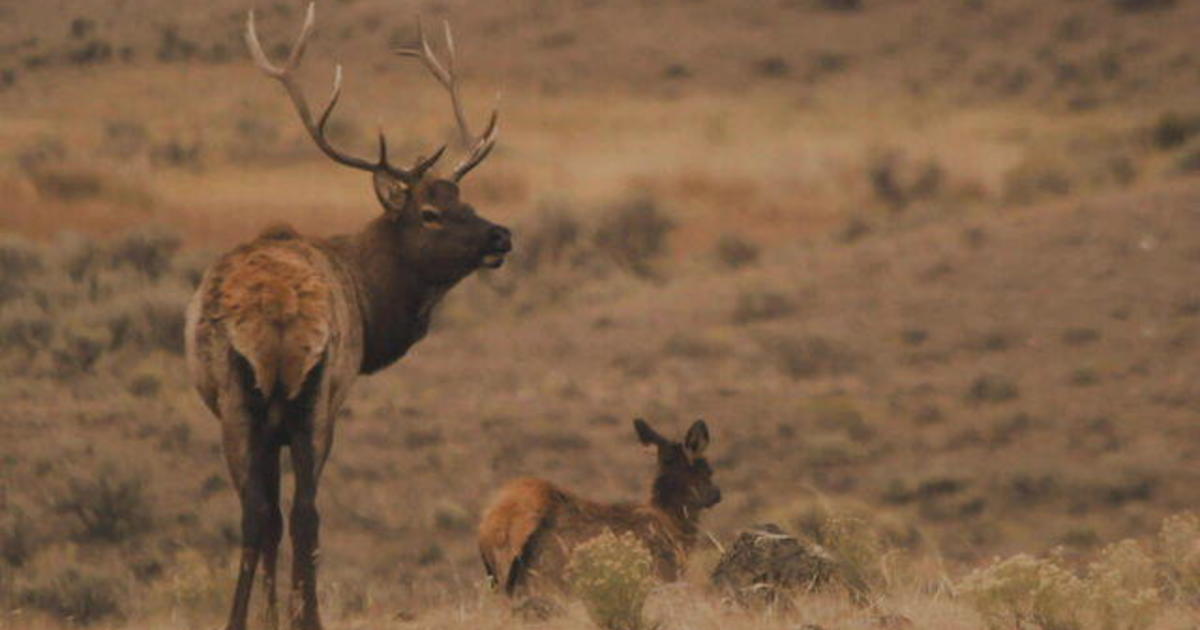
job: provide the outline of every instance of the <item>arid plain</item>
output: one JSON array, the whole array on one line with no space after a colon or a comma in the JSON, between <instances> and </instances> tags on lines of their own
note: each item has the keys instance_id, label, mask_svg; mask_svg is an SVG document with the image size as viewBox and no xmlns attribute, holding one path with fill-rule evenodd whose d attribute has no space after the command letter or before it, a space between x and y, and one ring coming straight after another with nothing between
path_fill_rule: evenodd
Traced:
<instances>
[{"instance_id":1,"label":"arid plain","mask_svg":"<svg viewBox=\"0 0 1200 630\"><path fill-rule=\"evenodd\" d=\"M637 444L632 417L677 434L701 416L712 430L710 456L725 499L704 517L708 540L695 552L687 582L655 590L646 614L666 628L881 628L901 614L919 628L1196 628L1200 598L1200 5L1186 0L324 0L301 76L311 100L324 98L338 62L345 82L330 136L361 154L371 152L377 127L405 159L455 138L445 96L414 62L388 50L414 41L416 16L453 22L470 112L477 121L497 101L502 114L496 153L465 182L463 192L488 217L514 227L515 253L503 268L469 277L437 312L432 332L403 361L356 384L322 483L322 598L328 628L508 627L518 622L485 587L473 531L490 495L503 481L527 474L551 479L597 499L645 498L653 459ZM368 178L320 157L278 86L258 74L240 41L248 2L161 0L0 4L0 628L218 628L235 578L239 515L216 425L188 382L182 359L183 308L206 263L262 228L283 221L323 235L354 230L379 211ZM707 572L742 527L769 522L847 550L872 576L870 605L856 603L837 589L799 597L796 607L744 612L707 588ZM1017 609L1024 604L971 599L994 559L1026 553L1088 585L1056 592L1079 619ZM304 2L258 3L258 25L269 53L287 46L303 17ZM544 627L591 627L578 606ZM1095 602L1136 600L1140 608L1102 611ZM1013 618L987 618L988 606L1013 606Z\"/></svg>"}]
</instances>

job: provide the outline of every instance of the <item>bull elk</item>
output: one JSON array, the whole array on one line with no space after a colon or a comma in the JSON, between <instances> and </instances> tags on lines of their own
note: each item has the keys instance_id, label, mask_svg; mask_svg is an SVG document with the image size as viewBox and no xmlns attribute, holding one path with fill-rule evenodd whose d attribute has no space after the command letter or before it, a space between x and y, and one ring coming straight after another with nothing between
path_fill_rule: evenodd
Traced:
<instances>
[{"instance_id":1,"label":"bull elk","mask_svg":"<svg viewBox=\"0 0 1200 630\"><path fill-rule=\"evenodd\" d=\"M641 419L636 419L633 424L641 444L657 449L657 472L652 483L649 501L644 504L627 503L605 504L582 498L539 478L516 479L503 487L483 516L479 530L479 549L488 578L508 595L542 588L565 589L564 569L575 546L607 530L620 534L631 532L649 549L656 574L665 581L678 579L697 537L699 513L721 501L720 489L712 482L712 471L703 455L710 439L705 421L697 420L679 443L662 436Z\"/></svg>"},{"instance_id":2,"label":"bull elk","mask_svg":"<svg viewBox=\"0 0 1200 630\"><path fill-rule=\"evenodd\" d=\"M265 618L268 628L277 627L275 568L284 520L279 506L280 450L288 446L295 478L290 524L293 552L289 625L305 630L321 628L316 592L319 520L316 502L319 478L331 447L337 413L357 375L376 372L399 359L426 334L432 310L449 289L479 267L498 268L511 248L510 231L479 216L459 195L459 181L490 154L497 137L497 112L478 136L470 134L457 88L453 39L446 26L447 64L436 57L421 31L419 48L395 51L421 60L448 93L468 153L446 179L429 175L446 146L404 169L389 162L386 139L380 132L377 159L371 160L341 152L325 136L326 125L341 93L341 70L338 66L328 103L315 120L294 75L314 25L314 7L310 3L301 32L282 66L276 66L265 55L256 34L253 11L248 16L244 37L257 67L283 85L310 138L327 157L342 165L369 173L383 213L354 234L325 238L302 236L288 226L271 228L224 255L207 270L187 312L186 334L188 369L205 404L220 419L224 454L241 503L241 561L228 624L230 630L245 628L250 595L260 555L264 568Z\"/></svg>"}]
</instances>

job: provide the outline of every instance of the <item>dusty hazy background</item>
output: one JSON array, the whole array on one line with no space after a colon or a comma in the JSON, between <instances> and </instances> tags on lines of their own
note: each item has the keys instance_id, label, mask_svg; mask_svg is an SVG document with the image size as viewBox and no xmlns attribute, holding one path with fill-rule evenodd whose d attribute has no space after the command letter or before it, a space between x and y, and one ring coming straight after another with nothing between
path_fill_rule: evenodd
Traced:
<instances>
[{"instance_id":1,"label":"dusty hazy background","mask_svg":"<svg viewBox=\"0 0 1200 630\"><path fill-rule=\"evenodd\" d=\"M467 280L447 301L430 336L397 366L360 382L346 407L321 491L325 609L331 620L399 623L432 607L473 599L480 577L472 529L490 491L511 476L535 473L609 500L643 497L652 461L637 447L628 420L641 414L672 433L702 415L713 430L713 462L726 498L705 521L719 541L751 523L772 520L799 531L821 510L846 510L869 518L889 545L929 558L952 579L991 556L1023 550L1083 559L1120 537L1153 538L1163 517L1200 503L1200 286L1200 49L1200 3L1156 0L601 0L427 1L325 0L302 74L312 102L325 97L335 62L345 67L344 95L331 131L340 145L365 154L380 124L406 159L454 137L444 95L418 65L387 52L414 39L414 15L453 21L470 109L477 126L499 91L503 126L496 154L467 180L463 193L488 217L515 227L517 253L505 268ZM239 516L219 452L217 428L188 385L181 358L182 305L208 259L279 219L320 235L352 230L378 211L365 176L329 163L310 145L281 89L252 68L240 40L245 1L105 0L0 4L0 585L20 612L0 616L0 626L28 627L46 610L87 617L49 594L88 587L114 602L108 620L211 626L224 614ZM303 2L259 2L259 30L269 51L288 45L302 19Z\"/></svg>"}]
</instances>

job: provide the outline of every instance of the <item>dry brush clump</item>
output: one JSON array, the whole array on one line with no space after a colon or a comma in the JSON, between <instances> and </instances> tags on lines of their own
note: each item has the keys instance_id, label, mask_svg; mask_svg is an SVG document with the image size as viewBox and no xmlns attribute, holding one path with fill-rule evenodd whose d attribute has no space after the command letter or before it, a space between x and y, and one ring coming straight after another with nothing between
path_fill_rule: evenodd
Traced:
<instances>
[{"instance_id":1,"label":"dry brush clump","mask_svg":"<svg viewBox=\"0 0 1200 630\"><path fill-rule=\"evenodd\" d=\"M154 351L180 356L183 348L183 311L200 261L177 257L180 239L171 233L154 230L138 230L104 241L66 235L50 247L8 235L0 246L0 371L37 376L71 377L96 371L102 365L114 366Z\"/></svg>"},{"instance_id":2,"label":"dry brush clump","mask_svg":"<svg viewBox=\"0 0 1200 630\"><path fill-rule=\"evenodd\" d=\"M34 609L77 625L89 625L97 622L123 618L125 614L125 594L120 584L105 572L70 566L64 566L43 579L17 588L15 596L16 604Z\"/></svg>"},{"instance_id":3,"label":"dry brush clump","mask_svg":"<svg viewBox=\"0 0 1200 630\"><path fill-rule=\"evenodd\" d=\"M214 611L225 606L224 580L229 573L227 562L237 538L211 532L214 520L197 513L195 504L184 509L172 504L161 490L171 482L152 475L152 468L132 467L111 459L88 459L88 463L70 464L47 462L32 465L37 476L29 480L26 493L15 494L0 514L0 627L10 618L23 627L22 619L43 619L51 628L63 625L121 624L123 620L142 620L165 611L192 624L213 621Z\"/></svg>"},{"instance_id":4,"label":"dry brush clump","mask_svg":"<svg viewBox=\"0 0 1200 630\"><path fill-rule=\"evenodd\" d=\"M608 630L639 630L656 627L645 619L643 611L648 596L657 583L654 573L651 555L643 543L631 531L618 536L607 529L601 534L573 549L567 571L569 583L574 594L582 600L592 620L599 626Z\"/></svg>"},{"instance_id":5,"label":"dry brush clump","mask_svg":"<svg viewBox=\"0 0 1200 630\"><path fill-rule=\"evenodd\" d=\"M136 538L151 529L153 523L152 504L142 475L120 470L115 465L109 464L94 470L89 470L86 476L73 477L67 481L65 486L52 500L52 508L55 513L76 520L78 527L76 535L80 542L120 542Z\"/></svg>"},{"instance_id":6,"label":"dry brush clump","mask_svg":"<svg viewBox=\"0 0 1200 630\"><path fill-rule=\"evenodd\" d=\"M1173 600L1194 605L1200 603L1200 517L1191 512L1169 516L1164 520L1158 538L1163 571L1168 593Z\"/></svg>"},{"instance_id":7,"label":"dry brush clump","mask_svg":"<svg viewBox=\"0 0 1200 630\"><path fill-rule=\"evenodd\" d=\"M637 194L587 210L579 210L562 201L547 202L530 218L514 230L517 245L506 268L498 273L480 272L479 279L484 291L472 287L448 297L451 303L486 303L487 308L450 309L449 320L459 313L490 312L502 307L524 313L549 304L560 304L607 281L663 281L667 276L667 266L664 261L670 246L669 238L677 223L653 196Z\"/></svg>"},{"instance_id":8,"label":"dry brush clump","mask_svg":"<svg viewBox=\"0 0 1200 630\"><path fill-rule=\"evenodd\" d=\"M990 629L1019 628L1027 624L1034 624L1046 630L1074 630L1082 627L1078 615L1086 593L1086 588L1082 580L1052 560L1040 559L1027 554L1019 554L972 572L958 583L958 594L982 614Z\"/></svg>"},{"instance_id":9,"label":"dry brush clump","mask_svg":"<svg viewBox=\"0 0 1200 630\"><path fill-rule=\"evenodd\" d=\"M761 254L761 247L752 241L734 234L722 234L718 239L714 247L713 253L716 260L723 268L734 270L758 264Z\"/></svg>"},{"instance_id":10,"label":"dry brush clump","mask_svg":"<svg viewBox=\"0 0 1200 630\"><path fill-rule=\"evenodd\" d=\"M1169 516L1163 522L1156 549L1130 538L1108 545L1083 569L1073 570L1063 557L1055 554L1040 558L1024 553L995 561L966 575L956 585L958 596L978 611L990 628L1005 629L1034 624L1038 627L1053 630L1096 628L1103 630L1139 630L1154 627L1157 620L1174 605L1189 608L1195 605L1200 553L1200 520L1192 513Z\"/></svg>"},{"instance_id":11,"label":"dry brush clump","mask_svg":"<svg viewBox=\"0 0 1200 630\"><path fill-rule=\"evenodd\" d=\"M815 593L839 594L855 607L875 606L893 593L911 587L926 589L942 576L915 570L916 560L928 550L921 549L920 534L890 515L861 506L842 504L821 498L773 514L790 525L790 532L775 524L759 525L743 530L727 548L712 572L711 579L718 592L750 610L779 611L797 609L805 597Z\"/></svg>"}]
</instances>

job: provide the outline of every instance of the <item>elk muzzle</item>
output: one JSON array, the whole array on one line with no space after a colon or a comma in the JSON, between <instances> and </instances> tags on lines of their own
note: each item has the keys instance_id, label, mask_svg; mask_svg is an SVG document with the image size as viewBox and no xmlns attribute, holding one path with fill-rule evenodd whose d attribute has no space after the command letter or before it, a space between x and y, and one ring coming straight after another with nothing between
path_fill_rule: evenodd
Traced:
<instances>
[{"instance_id":1,"label":"elk muzzle","mask_svg":"<svg viewBox=\"0 0 1200 630\"><path fill-rule=\"evenodd\" d=\"M488 230L486 243L481 260L481 265L487 268L498 268L503 264L505 256L512 248L512 239L511 232L508 228L498 225L492 225Z\"/></svg>"}]
</instances>

